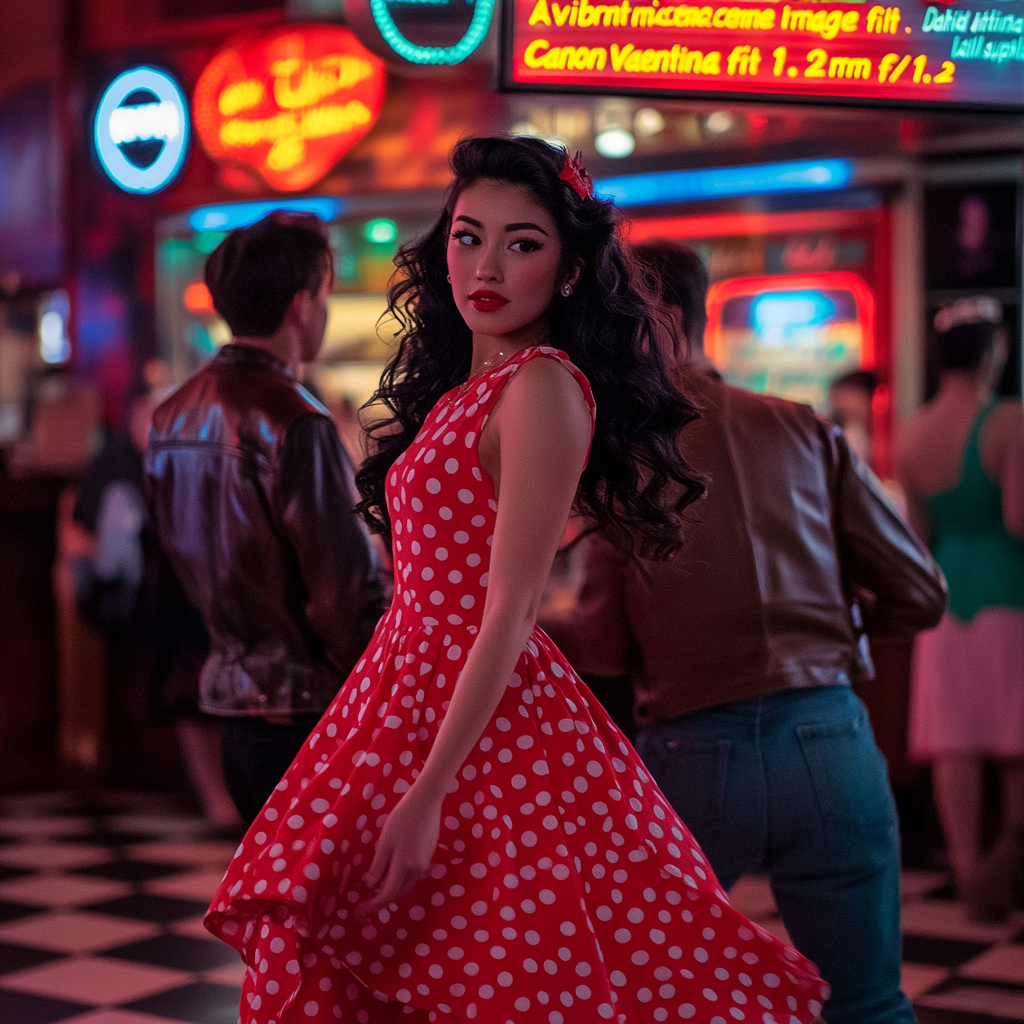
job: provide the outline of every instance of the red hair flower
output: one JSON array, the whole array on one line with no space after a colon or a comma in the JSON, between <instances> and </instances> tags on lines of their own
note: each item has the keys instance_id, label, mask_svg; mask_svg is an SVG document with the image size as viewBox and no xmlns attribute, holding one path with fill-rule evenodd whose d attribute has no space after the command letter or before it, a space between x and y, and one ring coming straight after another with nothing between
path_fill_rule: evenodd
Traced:
<instances>
[{"instance_id":1,"label":"red hair flower","mask_svg":"<svg viewBox=\"0 0 1024 1024\"><path fill-rule=\"evenodd\" d=\"M583 200L594 197L594 185L583 164L582 154L579 150L574 158L566 150L565 162L559 176L561 180L566 182Z\"/></svg>"}]
</instances>

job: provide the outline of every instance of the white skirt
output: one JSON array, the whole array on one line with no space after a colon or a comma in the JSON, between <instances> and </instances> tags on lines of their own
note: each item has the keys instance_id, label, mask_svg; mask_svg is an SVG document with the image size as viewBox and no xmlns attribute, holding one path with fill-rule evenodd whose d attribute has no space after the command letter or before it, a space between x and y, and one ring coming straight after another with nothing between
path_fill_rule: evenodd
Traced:
<instances>
[{"instance_id":1,"label":"white skirt","mask_svg":"<svg viewBox=\"0 0 1024 1024\"><path fill-rule=\"evenodd\" d=\"M936 628L919 634L915 643L912 674L909 747L912 760L927 761L945 754L971 754L999 758L1024 758L1024 609L991 608L982 611L970 622L964 623L947 614Z\"/></svg>"}]
</instances>

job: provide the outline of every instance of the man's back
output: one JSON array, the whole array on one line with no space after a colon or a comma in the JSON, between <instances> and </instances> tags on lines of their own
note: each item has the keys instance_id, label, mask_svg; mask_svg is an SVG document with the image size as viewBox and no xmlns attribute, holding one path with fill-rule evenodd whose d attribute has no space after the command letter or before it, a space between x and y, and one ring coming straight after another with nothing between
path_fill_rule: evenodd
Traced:
<instances>
[{"instance_id":1,"label":"man's back","mask_svg":"<svg viewBox=\"0 0 1024 1024\"><path fill-rule=\"evenodd\" d=\"M710 478L707 498L695 507L680 551L665 563L624 560L605 539L597 539L581 601L580 623L598 624L587 603L610 604L598 633L556 630L555 639L567 643L569 658L593 674L633 673L638 725L646 725L705 707L777 690L852 682L859 670L858 637L850 607L855 584L876 596L880 632L897 634L922 628L941 614L944 598L932 564L851 451L837 428L818 418L809 407L732 388L708 368L683 370L680 383L702 408L701 419L684 430L681 442L687 461Z\"/></svg>"},{"instance_id":2,"label":"man's back","mask_svg":"<svg viewBox=\"0 0 1024 1024\"><path fill-rule=\"evenodd\" d=\"M554 637L580 672L633 676L638 751L664 794L692 831L720 882L727 890L752 867L767 871L780 915L797 948L815 962L833 991L821 1014L831 1024L914 1024L913 1007L901 990L898 822L883 759L874 742L866 709L849 684L862 664L851 602L854 595L868 603L868 632L903 636L937 622L946 604L943 576L855 457L841 432L803 406L730 388L706 361L681 369L678 385L702 407L701 419L683 429L678 442L689 463L709 476L706 500L695 507L680 549L667 563L625 559L601 536L592 543L578 607L568 618L552 623ZM700 355L709 275L697 253L671 242L638 245L636 255L652 271L663 302L678 312L693 354Z\"/></svg>"},{"instance_id":3,"label":"man's back","mask_svg":"<svg viewBox=\"0 0 1024 1024\"><path fill-rule=\"evenodd\" d=\"M157 408L147 459L149 505L157 532L182 581L207 621L213 648L202 677L203 710L229 715L317 713L325 708L366 644L381 610L381 591L373 551L352 512L352 469L327 413L271 354L249 346L231 344Z\"/></svg>"}]
</instances>

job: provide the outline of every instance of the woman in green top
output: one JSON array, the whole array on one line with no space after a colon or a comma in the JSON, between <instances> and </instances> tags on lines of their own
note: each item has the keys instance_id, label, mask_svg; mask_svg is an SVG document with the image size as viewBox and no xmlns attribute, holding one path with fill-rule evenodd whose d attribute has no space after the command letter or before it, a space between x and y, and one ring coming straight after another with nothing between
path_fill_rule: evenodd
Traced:
<instances>
[{"instance_id":1,"label":"woman in green top","mask_svg":"<svg viewBox=\"0 0 1024 1024\"><path fill-rule=\"evenodd\" d=\"M910 752L915 759L932 762L933 789L957 886L976 916L999 919L1020 901L1024 888L1024 409L1018 400L996 401L992 390L1006 358L1005 331L985 315L992 300L967 300L959 310L962 319L939 336L942 371L938 395L905 423L897 440L897 471L910 499L911 515L948 579L950 609L938 627L919 636L915 650L910 713ZM1001 837L987 857L983 857L980 840L984 760L999 759L1003 809Z\"/></svg>"}]
</instances>

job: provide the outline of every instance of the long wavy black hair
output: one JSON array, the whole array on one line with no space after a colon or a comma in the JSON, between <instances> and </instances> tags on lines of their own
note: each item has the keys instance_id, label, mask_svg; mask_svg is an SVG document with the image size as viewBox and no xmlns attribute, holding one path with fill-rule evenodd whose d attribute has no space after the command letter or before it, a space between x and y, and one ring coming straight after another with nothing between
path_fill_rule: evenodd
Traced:
<instances>
[{"instance_id":1,"label":"long wavy black hair","mask_svg":"<svg viewBox=\"0 0 1024 1024\"><path fill-rule=\"evenodd\" d=\"M462 140L451 155L453 175L438 220L426 234L402 246L395 258L396 270L388 289L389 312L399 324L399 342L370 404L382 403L390 415L370 426L371 451L356 478L363 499L357 507L372 528L390 539L391 525L384 484L391 465L409 447L433 406L444 393L466 380L471 367L472 335L457 308L447 276L447 250L454 207L463 190L481 180L501 181L523 189L555 219L562 247L562 274L567 278L580 262L583 268L570 298L556 294L549 312L549 344L564 351L590 381L598 410L590 459L579 483L574 508L594 528L609 528L631 550L635 543L648 557L665 557L679 546L682 509L704 493L703 479L686 464L677 447L678 430L698 415L695 407L671 382L664 360L664 342L672 323L621 242L616 214L610 202L582 196L559 177L567 152L534 138L488 137Z\"/></svg>"}]
</instances>

